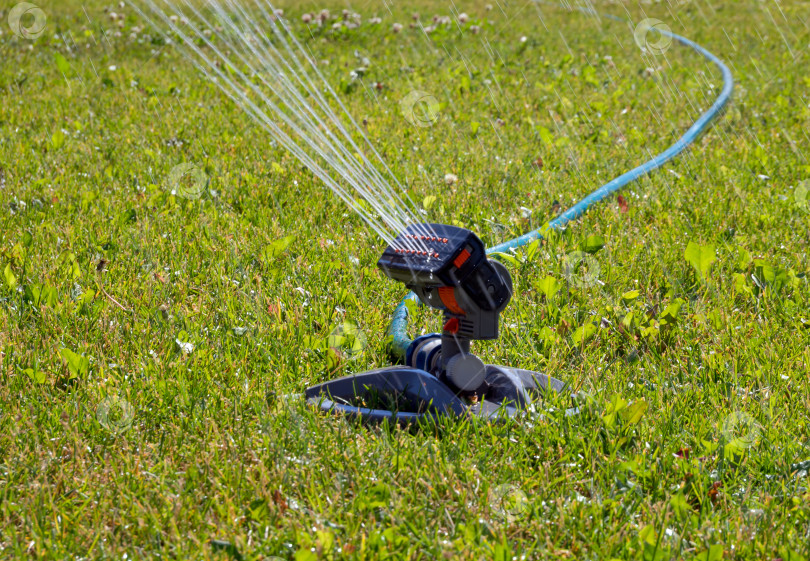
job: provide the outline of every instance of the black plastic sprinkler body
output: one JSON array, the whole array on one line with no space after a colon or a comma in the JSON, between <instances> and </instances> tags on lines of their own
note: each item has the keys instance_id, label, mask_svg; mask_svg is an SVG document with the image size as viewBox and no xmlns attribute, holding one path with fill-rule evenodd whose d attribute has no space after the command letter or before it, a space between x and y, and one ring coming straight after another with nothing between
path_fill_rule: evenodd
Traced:
<instances>
[{"instance_id":1,"label":"black plastic sprinkler body","mask_svg":"<svg viewBox=\"0 0 810 561\"><path fill-rule=\"evenodd\" d=\"M345 377L309 388L306 393L308 400L321 408L378 421L395 418L400 422L411 422L422 417L446 414L459 416L468 414L496 418L501 415L514 416L545 390L564 391L565 383L537 372L487 364L470 352L471 341L497 339L499 317L512 297L512 281L508 271L500 262L488 260L483 242L472 232L462 228L440 224L414 224L403 231L384 252L378 262L378 267L389 277L404 283L425 305L443 311L443 331L422 336L412 342L406 352L405 365L379 369Z\"/></svg>"}]
</instances>

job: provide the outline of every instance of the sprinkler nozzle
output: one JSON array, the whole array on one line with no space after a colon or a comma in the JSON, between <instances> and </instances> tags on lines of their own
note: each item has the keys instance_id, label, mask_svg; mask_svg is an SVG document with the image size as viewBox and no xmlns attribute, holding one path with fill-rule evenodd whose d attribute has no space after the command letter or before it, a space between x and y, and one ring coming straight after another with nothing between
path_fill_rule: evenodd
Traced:
<instances>
[{"instance_id":1,"label":"sprinkler nozzle","mask_svg":"<svg viewBox=\"0 0 810 561\"><path fill-rule=\"evenodd\" d=\"M511 299L512 289L511 277L504 266L487 258L483 242L470 230L444 224L414 224L399 234L379 259L378 266L388 276L403 283L416 294L424 304L444 312L444 333L474 340L497 339L499 315Z\"/></svg>"}]
</instances>

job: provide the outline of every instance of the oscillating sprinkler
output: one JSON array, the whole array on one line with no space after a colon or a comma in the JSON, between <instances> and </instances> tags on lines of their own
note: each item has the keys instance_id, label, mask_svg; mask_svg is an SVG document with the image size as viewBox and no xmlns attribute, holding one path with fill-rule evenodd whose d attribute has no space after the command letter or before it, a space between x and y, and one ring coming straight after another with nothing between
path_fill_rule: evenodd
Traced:
<instances>
[{"instance_id":1,"label":"oscillating sprinkler","mask_svg":"<svg viewBox=\"0 0 810 561\"><path fill-rule=\"evenodd\" d=\"M309 388L306 393L308 401L324 410L330 410L374 420L393 419L406 423L423 417L476 415L493 419L501 415L514 416L529 405L537 394L549 390L564 391L565 383L540 373L516 368L486 364L471 352L472 340L497 340L500 314L512 298L512 283L510 273L501 263L488 259L483 242L470 230L444 224L413 224L400 233L379 259L378 266L388 277L404 283L426 306L443 311L443 332L424 335L414 340L407 349L404 366L393 366L344 377Z\"/></svg>"}]
</instances>

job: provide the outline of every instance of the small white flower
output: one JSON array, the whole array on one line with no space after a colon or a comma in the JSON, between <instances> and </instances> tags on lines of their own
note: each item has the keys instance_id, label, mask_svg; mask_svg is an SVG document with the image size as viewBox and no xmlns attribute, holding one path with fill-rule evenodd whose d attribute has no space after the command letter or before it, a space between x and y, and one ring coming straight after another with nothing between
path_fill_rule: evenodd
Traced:
<instances>
[{"instance_id":1,"label":"small white flower","mask_svg":"<svg viewBox=\"0 0 810 561\"><path fill-rule=\"evenodd\" d=\"M447 174L446 174L444 178L445 182L447 185L451 185L455 184L458 180L458 178L455 174L449 173Z\"/></svg>"},{"instance_id":2,"label":"small white flower","mask_svg":"<svg viewBox=\"0 0 810 561\"><path fill-rule=\"evenodd\" d=\"M195 348L193 344L188 342L183 342L176 338L176 343L181 351L185 354L190 354Z\"/></svg>"},{"instance_id":3,"label":"small white flower","mask_svg":"<svg viewBox=\"0 0 810 561\"><path fill-rule=\"evenodd\" d=\"M523 43L527 42L527 38L526 36L522 36L520 39L520 42Z\"/></svg>"},{"instance_id":4,"label":"small white flower","mask_svg":"<svg viewBox=\"0 0 810 561\"><path fill-rule=\"evenodd\" d=\"M394 33L398 33L402 31L403 27L403 25L399 23L394 23L392 27L393 34Z\"/></svg>"},{"instance_id":5,"label":"small white flower","mask_svg":"<svg viewBox=\"0 0 810 561\"><path fill-rule=\"evenodd\" d=\"M382 22L381 18L377 17L373 17L368 20L368 23L373 24L379 24Z\"/></svg>"},{"instance_id":6,"label":"small white flower","mask_svg":"<svg viewBox=\"0 0 810 561\"><path fill-rule=\"evenodd\" d=\"M458 19L459 23L463 24L469 21L469 16L465 13L461 13L460 15L459 13Z\"/></svg>"},{"instance_id":7,"label":"small white flower","mask_svg":"<svg viewBox=\"0 0 810 561\"><path fill-rule=\"evenodd\" d=\"M112 65L108 67L108 68L109 71L113 72L117 70L117 67L114 65Z\"/></svg>"},{"instance_id":8,"label":"small white flower","mask_svg":"<svg viewBox=\"0 0 810 561\"><path fill-rule=\"evenodd\" d=\"M480 31L480 27L477 25L473 25L468 29L474 34L478 34Z\"/></svg>"},{"instance_id":9,"label":"small white flower","mask_svg":"<svg viewBox=\"0 0 810 561\"><path fill-rule=\"evenodd\" d=\"M494 7L490 4L486 4L485 6L485 10L487 11L491 11L493 8Z\"/></svg>"},{"instance_id":10,"label":"small white flower","mask_svg":"<svg viewBox=\"0 0 810 561\"><path fill-rule=\"evenodd\" d=\"M305 24L309 24L312 20L313 18L312 14L308 13L306 13L302 15L302 20Z\"/></svg>"}]
</instances>

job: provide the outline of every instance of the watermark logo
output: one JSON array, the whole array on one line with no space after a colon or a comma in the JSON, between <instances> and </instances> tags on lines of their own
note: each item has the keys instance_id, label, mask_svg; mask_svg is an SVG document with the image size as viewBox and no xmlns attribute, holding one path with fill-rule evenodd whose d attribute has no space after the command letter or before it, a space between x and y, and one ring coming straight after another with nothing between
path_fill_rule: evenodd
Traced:
<instances>
[{"instance_id":1,"label":"watermark logo","mask_svg":"<svg viewBox=\"0 0 810 561\"><path fill-rule=\"evenodd\" d=\"M44 11L36 5L28 2L22 2L14 6L10 11L8 17L8 23L13 33L19 37L30 40L35 40L43 34L47 23L47 17Z\"/></svg>"},{"instance_id":2,"label":"watermark logo","mask_svg":"<svg viewBox=\"0 0 810 561\"><path fill-rule=\"evenodd\" d=\"M761 429L753 416L741 411L735 411L723 420L722 433L724 438L727 442L744 449L750 448L756 444L760 439Z\"/></svg>"},{"instance_id":3,"label":"watermark logo","mask_svg":"<svg viewBox=\"0 0 810 561\"><path fill-rule=\"evenodd\" d=\"M600 270L599 264L595 257L583 251L572 251L563 258L563 274L569 284L582 289L594 286L598 281Z\"/></svg>"},{"instance_id":4,"label":"watermark logo","mask_svg":"<svg viewBox=\"0 0 810 561\"><path fill-rule=\"evenodd\" d=\"M794 199L797 206L804 211L808 211L810 208L810 202L808 202L808 196L810 193L810 180L804 180L798 184L794 191Z\"/></svg>"},{"instance_id":5,"label":"watermark logo","mask_svg":"<svg viewBox=\"0 0 810 561\"><path fill-rule=\"evenodd\" d=\"M668 50L672 43L671 29L664 23L658 19L648 18L641 21L634 29L634 38L639 48L654 55L658 55L662 54Z\"/></svg>"},{"instance_id":6,"label":"watermark logo","mask_svg":"<svg viewBox=\"0 0 810 561\"><path fill-rule=\"evenodd\" d=\"M436 97L429 93L418 90L413 90L406 95L400 102L401 111L408 122L415 126L422 127L431 127L439 118L440 105Z\"/></svg>"},{"instance_id":7,"label":"watermark logo","mask_svg":"<svg viewBox=\"0 0 810 561\"><path fill-rule=\"evenodd\" d=\"M114 434L120 434L131 428L134 418L134 409L130 403L124 399L114 396L109 396L100 402L96 410L96 415L97 419L102 426Z\"/></svg>"},{"instance_id":8,"label":"watermark logo","mask_svg":"<svg viewBox=\"0 0 810 561\"><path fill-rule=\"evenodd\" d=\"M360 357L363 353L368 344L367 338L364 332L355 324L347 320L333 329L328 338L327 343L328 347L336 352L343 358L352 360Z\"/></svg>"},{"instance_id":9,"label":"watermark logo","mask_svg":"<svg viewBox=\"0 0 810 561\"><path fill-rule=\"evenodd\" d=\"M490 507L500 516L507 521L511 523L518 519L526 516L530 508L527 495L520 489L516 486L511 484L502 484L492 489L490 499Z\"/></svg>"},{"instance_id":10,"label":"watermark logo","mask_svg":"<svg viewBox=\"0 0 810 561\"><path fill-rule=\"evenodd\" d=\"M170 171L168 178L169 186L173 195L192 200L199 199L204 193L208 185L209 181L208 177L204 171L194 163L184 163L176 166Z\"/></svg>"}]
</instances>

